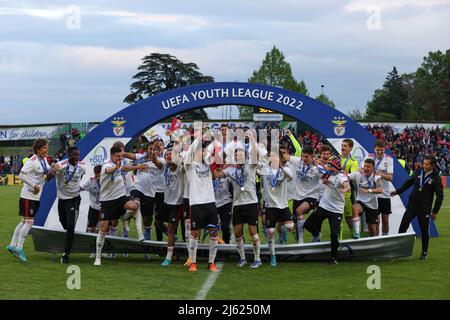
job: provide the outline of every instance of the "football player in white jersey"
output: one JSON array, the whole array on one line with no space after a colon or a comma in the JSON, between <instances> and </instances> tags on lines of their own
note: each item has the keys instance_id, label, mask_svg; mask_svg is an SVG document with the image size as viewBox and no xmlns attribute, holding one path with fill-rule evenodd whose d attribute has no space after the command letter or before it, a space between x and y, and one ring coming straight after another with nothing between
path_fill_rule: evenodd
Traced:
<instances>
[{"instance_id":1,"label":"football player in white jersey","mask_svg":"<svg viewBox=\"0 0 450 320\"><path fill-rule=\"evenodd\" d=\"M369 236L377 236L377 228L379 223L378 218L379 217L377 195L383 192L381 177L374 173L375 160L369 158L364 160L362 172L360 171L353 172L348 175L349 180L353 182L357 193L356 202L353 206L353 217L352 219L354 231L353 239L358 239L360 236L360 216L364 211L369 231Z\"/></svg>"},{"instance_id":2,"label":"football player in white jersey","mask_svg":"<svg viewBox=\"0 0 450 320\"><path fill-rule=\"evenodd\" d=\"M264 164L257 170L258 174L262 177L264 186L265 218L265 222L269 239L269 244L271 259L271 266L275 267L277 263L276 259L274 243L275 243L275 228L277 223L281 223L290 232L294 231L294 226L288 206L288 182L293 178L293 174L289 166L279 153L270 151L269 164Z\"/></svg>"},{"instance_id":3,"label":"football player in white jersey","mask_svg":"<svg viewBox=\"0 0 450 320\"><path fill-rule=\"evenodd\" d=\"M99 221L100 215L100 176L102 165L96 165L93 170L94 171L94 175L80 185L81 190L89 192L90 205L88 215L88 221L86 231L89 233L95 233Z\"/></svg>"},{"instance_id":4,"label":"football player in white jersey","mask_svg":"<svg viewBox=\"0 0 450 320\"><path fill-rule=\"evenodd\" d=\"M189 243L190 262L189 271L193 272L197 272L197 252L200 230L207 227L210 237L208 267L213 272L217 271L215 264L215 260L218 244L218 239L219 223L212 180L211 163L211 156L206 149L206 145L202 145L202 130L197 130L195 139L188 151L184 160L184 166L189 183L189 195L191 218L191 231Z\"/></svg>"},{"instance_id":5,"label":"football player in white jersey","mask_svg":"<svg viewBox=\"0 0 450 320\"><path fill-rule=\"evenodd\" d=\"M8 251L23 262L26 262L27 260L23 247L25 240L34 223L34 218L40 206L40 200L45 182L51 180L54 175L54 171L47 162L48 150L48 141L44 139L36 139L33 144L34 155L25 163L20 172L19 177L23 183L19 203L19 214L22 218L20 223L15 228L11 242L6 248Z\"/></svg>"},{"instance_id":6,"label":"football player in white jersey","mask_svg":"<svg viewBox=\"0 0 450 320\"><path fill-rule=\"evenodd\" d=\"M56 182L58 201L58 208L59 220L61 224L66 232L65 247L63 256L61 258L61 263L65 264L69 263L69 258L73 244L75 228L79 214L79 208L81 200L80 194L81 190L80 186L82 178L86 172L86 167L84 162L80 161L80 150L76 147L70 147L68 150L68 159L60 161L54 165L56 172Z\"/></svg>"},{"instance_id":7,"label":"football player in white jersey","mask_svg":"<svg viewBox=\"0 0 450 320\"><path fill-rule=\"evenodd\" d=\"M148 143L146 153L142 154L135 154L125 153L126 157L133 160L133 164L144 168L138 171L132 189L131 194L132 198L140 200L141 206L141 210L144 226L144 240L151 240L151 231L153 219L155 196L156 192L155 183L159 176L159 172L163 171L164 160L159 157L159 151L155 149L154 144ZM124 218L129 218L131 212L127 212Z\"/></svg>"},{"instance_id":8,"label":"football player in white jersey","mask_svg":"<svg viewBox=\"0 0 450 320\"><path fill-rule=\"evenodd\" d=\"M256 191L257 151L256 146L257 144L252 132L248 129L247 134L249 137L251 145L250 151L250 155L242 148L235 149L235 157L236 167L229 167L222 171L220 169L214 174L218 177L226 177L231 181L233 188L233 207L232 222L234 230L236 246L240 256L240 261L237 266L242 267L247 264L244 248L243 233L243 228L244 224L248 224L249 234L253 244L254 260L250 268L259 268L262 264L260 257L260 241L257 228L258 224L258 212L257 207L258 199Z\"/></svg>"},{"instance_id":9,"label":"football player in white jersey","mask_svg":"<svg viewBox=\"0 0 450 320\"><path fill-rule=\"evenodd\" d=\"M180 162L172 158L172 156L177 157L176 153L172 153L172 149L167 149L164 155L165 162L164 169L165 186L164 199L165 205L168 212L168 235L167 254L165 259L161 265L164 266L169 266L171 263L176 239L175 237L179 221L181 220L183 212L184 177L184 169Z\"/></svg>"},{"instance_id":10,"label":"football player in white jersey","mask_svg":"<svg viewBox=\"0 0 450 320\"><path fill-rule=\"evenodd\" d=\"M220 229L221 227L223 241L228 244L230 241L230 237L231 233L230 227L232 212L232 205L233 197L230 188L230 180L228 177L215 175L216 172L223 172L224 164L216 164L215 168L213 184L216 201L216 205L218 212L220 220Z\"/></svg>"},{"instance_id":11,"label":"football player in white jersey","mask_svg":"<svg viewBox=\"0 0 450 320\"><path fill-rule=\"evenodd\" d=\"M294 203L293 204L293 210L297 217L297 221L298 243L300 244L304 242L304 231L305 215L311 210L315 209L318 204L319 192L321 187L320 184L320 179L321 175L314 163L314 149L309 146L304 146L301 157L290 156L288 153L283 153L284 159L290 162L294 173L293 196Z\"/></svg>"},{"instance_id":12,"label":"football player in white jersey","mask_svg":"<svg viewBox=\"0 0 450 320\"><path fill-rule=\"evenodd\" d=\"M318 242L321 238L321 227L324 220L328 219L330 225L331 239L331 255L330 264L337 264L337 254L339 246L339 242L340 226L342 222L344 208L345 206L345 196L346 192L350 191L351 187L348 179L342 171L341 160L338 156L331 156L327 164L322 171L323 173L322 178L324 186L324 192L317 209L308 218L305 223L304 228L313 234L313 242Z\"/></svg>"},{"instance_id":13,"label":"football player in white jersey","mask_svg":"<svg viewBox=\"0 0 450 320\"><path fill-rule=\"evenodd\" d=\"M375 161L375 174L382 178L382 182L383 192L378 195L378 211L381 215L382 225L382 235L389 235L389 217L392 212L391 210L390 189L390 184L393 179L393 158L385 153L385 143L381 140L376 140L374 147L375 154L371 154L368 156ZM379 233L378 229L379 224L378 222L377 229L377 236Z\"/></svg>"},{"instance_id":14,"label":"football player in white jersey","mask_svg":"<svg viewBox=\"0 0 450 320\"><path fill-rule=\"evenodd\" d=\"M94 264L96 266L101 266L101 255L106 235L109 231L111 221L117 221L128 209L137 213L140 207L139 201L133 200L126 196L126 188L121 170L131 170L127 168L122 168L123 150L120 146L113 146L110 150L110 159L102 165L102 168L100 178L100 199L101 205L100 228L97 238L96 245L96 258ZM139 226L138 229L138 236L140 240L143 240L143 236L139 234Z\"/></svg>"}]
</instances>

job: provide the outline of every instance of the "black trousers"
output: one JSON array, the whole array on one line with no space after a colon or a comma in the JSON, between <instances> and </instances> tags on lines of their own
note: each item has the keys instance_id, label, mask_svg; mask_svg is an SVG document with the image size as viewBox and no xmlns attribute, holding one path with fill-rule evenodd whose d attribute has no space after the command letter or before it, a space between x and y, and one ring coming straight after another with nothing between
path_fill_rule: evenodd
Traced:
<instances>
[{"instance_id":1,"label":"black trousers","mask_svg":"<svg viewBox=\"0 0 450 320\"><path fill-rule=\"evenodd\" d=\"M430 221L431 209L426 209L415 206L410 205L405 212L402 219L399 229L399 233L406 233L409 227L412 220L417 216L421 231L422 247L422 252L427 252L429 243L429 229Z\"/></svg>"},{"instance_id":2,"label":"black trousers","mask_svg":"<svg viewBox=\"0 0 450 320\"><path fill-rule=\"evenodd\" d=\"M318 236L321 230L322 225L324 220L328 219L330 227L331 235L330 234L331 242L331 258L336 259L339 246L340 225L342 221L342 214L334 213L326 210L318 206L317 210L312 213L306 221L304 227L307 230L314 236Z\"/></svg>"},{"instance_id":3,"label":"black trousers","mask_svg":"<svg viewBox=\"0 0 450 320\"><path fill-rule=\"evenodd\" d=\"M58 200L58 210L59 220L61 224L66 231L65 247L65 251L64 251L66 255L70 254L73 245L75 228L79 213L79 208L81 200L80 196L75 198L63 200L61 199Z\"/></svg>"},{"instance_id":4,"label":"black trousers","mask_svg":"<svg viewBox=\"0 0 450 320\"><path fill-rule=\"evenodd\" d=\"M163 239L163 233L167 235L167 227L164 223L164 214L165 210L164 197L164 193L159 193L159 192L155 194L155 228L157 241L162 241Z\"/></svg>"},{"instance_id":5,"label":"black trousers","mask_svg":"<svg viewBox=\"0 0 450 320\"><path fill-rule=\"evenodd\" d=\"M225 243L229 244L231 235L230 225L231 219L232 202L229 203L222 206L217 209L220 218L220 222L223 239Z\"/></svg>"}]
</instances>

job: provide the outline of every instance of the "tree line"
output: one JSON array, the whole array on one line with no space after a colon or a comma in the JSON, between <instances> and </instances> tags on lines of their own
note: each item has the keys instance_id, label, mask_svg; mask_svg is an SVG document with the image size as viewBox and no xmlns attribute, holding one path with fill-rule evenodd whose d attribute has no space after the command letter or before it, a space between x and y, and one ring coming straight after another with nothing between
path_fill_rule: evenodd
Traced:
<instances>
[{"instance_id":1,"label":"tree line","mask_svg":"<svg viewBox=\"0 0 450 320\"><path fill-rule=\"evenodd\" d=\"M380 121L418 120L433 121L444 121L449 119L450 93L450 49L444 53L439 50L435 52L429 52L418 69L412 73L399 74L395 66L388 74L382 88L375 90L371 100L367 102L366 107L361 109L355 108L347 114L355 120ZM185 63L170 54L152 53L143 58L130 86L130 93L125 97L124 102L131 104L160 92L188 85L214 81L213 77L201 73L198 66L194 63ZM275 86L294 91L306 95L310 95L304 80L297 81L293 75L291 66L286 60L283 52L274 46L265 56L259 68L248 78L248 82ZM188 112L182 116L186 119L207 119L207 113L202 109ZM241 106L239 110L241 119L252 119L253 107ZM316 99L332 107L337 107L332 99L322 92Z\"/></svg>"}]
</instances>

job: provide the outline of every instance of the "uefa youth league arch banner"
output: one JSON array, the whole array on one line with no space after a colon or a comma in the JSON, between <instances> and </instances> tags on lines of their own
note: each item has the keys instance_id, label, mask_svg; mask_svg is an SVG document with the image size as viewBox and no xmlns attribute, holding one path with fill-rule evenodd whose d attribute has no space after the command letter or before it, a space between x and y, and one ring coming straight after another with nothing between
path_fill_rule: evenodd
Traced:
<instances>
[{"instance_id":1,"label":"uefa youth league arch banner","mask_svg":"<svg viewBox=\"0 0 450 320\"><path fill-rule=\"evenodd\" d=\"M189 110L217 105L241 105L261 107L285 114L294 118L315 129L332 142L347 138L353 139L361 152L372 153L375 138L362 126L341 112L314 99L298 93L276 87L256 84L233 82L219 82L194 85L166 91L140 101L121 110L96 127L79 142L78 146L81 153L81 157L88 166L88 172L85 179L91 174L93 166L107 160L109 149L114 142L120 140L126 144L132 139L142 134L151 127L165 119L180 114ZM55 183L51 182L45 186L40 208L36 218L36 225L52 229L61 229L57 216L57 204ZM400 218L404 212L409 193L405 192L401 197L392 198L393 204L393 217L391 225L391 233L397 233ZM88 202L88 196L83 191L80 209L80 218L77 224L77 231L85 231ZM408 177L407 173L394 158L394 173L393 184L395 188L399 188ZM435 234L434 223L431 232Z\"/></svg>"}]
</instances>

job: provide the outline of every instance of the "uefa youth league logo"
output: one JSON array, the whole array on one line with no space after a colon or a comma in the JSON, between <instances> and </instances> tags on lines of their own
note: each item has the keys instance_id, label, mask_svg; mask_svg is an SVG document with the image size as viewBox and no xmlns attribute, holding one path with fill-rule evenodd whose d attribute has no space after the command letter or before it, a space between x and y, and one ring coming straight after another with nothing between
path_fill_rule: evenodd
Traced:
<instances>
[{"instance_id":1,"label":"uefa youth league logo","mask_svg":"<svg viewBox=\"0 0 450 320\"><path fill-rule=\"evenodd\" d=\"M113 121L110 122L116 126L113 127L113 131L114 135L119 137L123 135L125 130L125 127L123 126L126 122L123 117L115 117L114 116Z\"/></svg>"},{"instance_id":2,"label":"uefa youth league logo","mask_svg":"<svg viewBox=\"0 0 450 320\"><path fill-rule=\"evenodd\" d=\"M94 151L93 154L89 159L91 166L101 165L102 164L106 161L108 156L107 153L106 148L102 146L98 146Z\"/></svg>"},{"instance_id":3,"label":"uefa youth league logo","mask_svg":"<svg viewBox=\"0 0 450 320\"><path fill-rule=\"evenodd\" d=\"M337 126L334 127L334 132L336 136L343 136L345 133L345 128L344 124L348 121L343 117L334 117L334 120L330 121Z\"/></svg>"}]
</instances>

